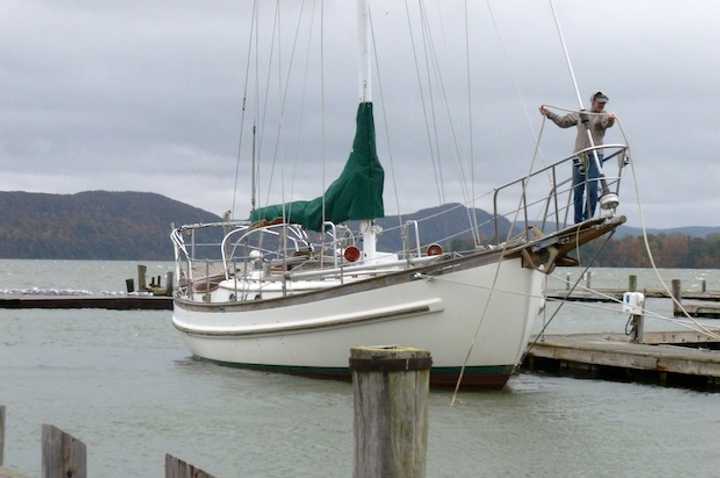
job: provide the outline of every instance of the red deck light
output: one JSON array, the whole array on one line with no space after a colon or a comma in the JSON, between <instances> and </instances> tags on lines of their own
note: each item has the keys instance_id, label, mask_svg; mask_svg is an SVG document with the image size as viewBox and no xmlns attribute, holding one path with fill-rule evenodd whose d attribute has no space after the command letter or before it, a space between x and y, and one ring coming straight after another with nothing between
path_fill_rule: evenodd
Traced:
<instances>
[{"instance_id":1,"label":"red deck light","mask_svg":"<svg viewBox=\"0 0 720 478\"><path fill-rule=\"evenodd\" d=\"M427 249L427 256L436 256L441 255L443 254L443 250L441 246L436 243L432 243L434 244L429 245Z\"/></svg>"},{"instance_id":2,"label":"red deck light","mask_svg":"<svg viewBox=\"0 0 720 478\"><path fill-rule=\"evenodd\" d=\"M343 256L348 262L355 262L360 258L361 254L360 250L355 246L351 245L344 249Z\"/></svg>"}]
</instances>

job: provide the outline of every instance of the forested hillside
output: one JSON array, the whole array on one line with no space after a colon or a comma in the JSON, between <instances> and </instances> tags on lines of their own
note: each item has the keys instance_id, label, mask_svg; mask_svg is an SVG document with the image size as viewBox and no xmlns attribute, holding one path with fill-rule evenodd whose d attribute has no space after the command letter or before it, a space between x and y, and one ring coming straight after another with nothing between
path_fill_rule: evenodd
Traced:
<instances>
[{"instance_id":1,"label":"forested hillside","mask_svg":"<svg viewBox=\"0 0 720 478\"><path fill-rule=\"evenodd\" d=\"M171 259L173 255L169 235L171 223L179 224L221 220L216 215L158 194L139 192L121 192L91 191L68 195L49 194L12 191L0 193L0 258L80 259Z\"/></svg>"}]
</instances>

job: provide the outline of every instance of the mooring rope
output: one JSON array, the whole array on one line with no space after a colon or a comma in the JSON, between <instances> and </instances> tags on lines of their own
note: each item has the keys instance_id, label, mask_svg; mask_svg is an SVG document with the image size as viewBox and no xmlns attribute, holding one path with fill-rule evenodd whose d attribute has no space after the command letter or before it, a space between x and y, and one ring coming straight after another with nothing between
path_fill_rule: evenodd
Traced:
<instances>
[{"instance_id":1,"label":"mooring rope","mask_svg":"<svg viewBox=\"0 0 720 478\"><path fill-rule=\"evenodd\" d=\"M412 21L409 7L408 0L404 0L408 29L413 57L416 76L422 109L430 158L433 169L435 185L437 190L439 202L440 204L444 203L444 194L442 182L439 176L438 165L439 158L435 158L435 150L432 141L432 137L425 98L417 51L413 29Z\"/></svg>"},{"instance_id":2,"label":"mooring rope","mask_svg":"<svg viewBox=\"0 0 720 478\"><path fill-rule=\"evenodd\" d=\"M488 310L499 275L501 266L512 235L513 230L518 218L522 203L525 197L527 186L525 180L522 183L522 195L519 201L519 204L508 232L507 237L499 256L496 266L490 291L471 341L458 377L450 404L451 408L455 403L460 386L464 376L465 368L474 348L482 325ZM543 116L528 174L531 174L538 156L539 147L542 139L546 118Z\"/></svg>"}]
</instances>

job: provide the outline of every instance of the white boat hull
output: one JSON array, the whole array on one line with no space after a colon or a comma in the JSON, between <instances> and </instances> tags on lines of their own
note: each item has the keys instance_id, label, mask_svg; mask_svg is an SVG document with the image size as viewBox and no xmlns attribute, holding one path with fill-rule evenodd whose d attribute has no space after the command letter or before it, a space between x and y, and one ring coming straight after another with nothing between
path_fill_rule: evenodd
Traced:
<instances>
[{"instance_id":1,"label":"white boat hull","mask_svg":"<svg viewBox=\"0 0 720 478\"><path fill-rule=\"evenodd\" d=\"M176 301L173 322L194 355L201 358L232 365L300 373L313 376L346 375L350 347L358 345L396 344L413 346L430 350L433 358L432 382L436 385L452 385L464 361L482 314L497 265L493 262L439 275L337 296L328 289L322 299L277 307L233 310L232 306L213 305ZM542 304L541 286L543 274L531 268L522 267L520 257L503 260L497 284L471 354L466 364L465 385L500 387L504 384L525 351L532 324Z\"/></svg>"}]
</instances>

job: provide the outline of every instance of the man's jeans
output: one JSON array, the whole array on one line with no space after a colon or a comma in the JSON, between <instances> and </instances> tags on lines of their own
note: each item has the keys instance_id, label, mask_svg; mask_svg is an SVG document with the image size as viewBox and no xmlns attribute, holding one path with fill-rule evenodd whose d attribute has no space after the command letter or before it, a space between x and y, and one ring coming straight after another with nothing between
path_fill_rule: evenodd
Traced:
<instances>
[{"instance_id":1,"label":"man's jeans","mask_svg":"<svg viewBox=\"0 0 720 478\"><path fill-rule=\"evenodd\" d=\"M581 171L580 159L574 160L573 175L574 222L576 224L593 217L596 209L599 172L593 154L588 154L588 166L586 172ZM603 160L602 155L598 153L598 158L601 164ZM587 189L587 199L584 198L584 193Z\"/></svg>"}]
</instances>

